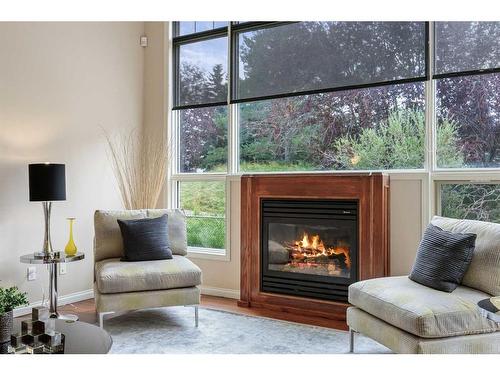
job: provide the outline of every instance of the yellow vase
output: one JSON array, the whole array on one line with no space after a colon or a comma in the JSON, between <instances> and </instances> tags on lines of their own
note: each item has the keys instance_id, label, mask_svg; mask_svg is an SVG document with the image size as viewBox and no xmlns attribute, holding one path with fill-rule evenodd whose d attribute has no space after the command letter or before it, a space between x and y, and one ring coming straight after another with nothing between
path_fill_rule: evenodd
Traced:
<instances>
[{"instance_id":1,"label":"yellow vase","mask_svg":"<svg viewBox=\"0 0 500 375\"><path fill-rule=\"evenodd\" d=\"M69 238L68 242L65 248L65 254L68 256L74 256L77 252L77 248L74 242L73 235L73 224L75 220L75 218L68 218L67 221L68 219L70 225Z\"/></svg>"}]
</instances>

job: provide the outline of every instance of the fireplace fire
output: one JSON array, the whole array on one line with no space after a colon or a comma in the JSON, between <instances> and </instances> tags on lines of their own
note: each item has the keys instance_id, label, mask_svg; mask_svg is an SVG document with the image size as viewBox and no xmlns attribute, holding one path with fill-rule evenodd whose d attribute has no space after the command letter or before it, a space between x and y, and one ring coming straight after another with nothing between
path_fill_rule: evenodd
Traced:
<instances>
[{"instance_id":1,"label":"fireplace fire","mask_svg":"<svg viewBox=\"0 0 500 375\"><path fill-rule=\"evenodd\" d=\"M349 244L334 246L325 245L319 234L311 234L304 232L301 239L290 243L285 242L281 245L288 253L289 258L287 263L280 270L287 272L301 272L313 274L326 274L334 276L348 276L351 266L351 261ZM275 242L268 246L276 251L280 245ZM270 268L279 268L275 266Z\"/></svg>"},{"instance_id":2,"label":"fireplace fire","mask_svg":"<svg viewBox=\"0 0 500 375\"><path fill-rule=\"evenodd\" d=\"M312 235L310 240L308 234L304 233L302 240L296 241L291 248L293 260L300 263L313 264L328 264L333 262L343 269L350 269L350 259L348 247L329 247L325 246L319 235Z\"/></svg>"},{"instance_id":3,"label":"fireplace fire","mask_svg":"<svg viewBox=\"0 0 500 375\"><path fill-rule=\"evenodd\" d=\"M348 285L356 280L357 238L357 201L295 200L268 200L262 201L262 225L263 241L261 246L262 256L262 290L325 299L346 300Z\"/></svg>"}]
</instances>

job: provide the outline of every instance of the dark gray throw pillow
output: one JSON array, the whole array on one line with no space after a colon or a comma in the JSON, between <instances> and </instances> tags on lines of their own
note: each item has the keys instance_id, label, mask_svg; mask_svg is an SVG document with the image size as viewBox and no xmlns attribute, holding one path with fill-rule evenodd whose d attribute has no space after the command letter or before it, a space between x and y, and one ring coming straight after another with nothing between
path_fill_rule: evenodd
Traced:
<instances>
[{"instance_id":1,"label":"dark gray throw pillow","mask_svg":"<svg viewBox=\"0 0 500 375\"><path fill-rule=\"evenodd\" d=\"M121 259L123 261L142 261L155 260L172 259L172 252L169 245L168 230L168 215L165 214L157 218L151 218L128 220L117 220L121 231L123 241L124 255Z\"/></svg>"},{"instance_id":2,"label":"dark gray throw pillow","mask_svg":"<svg viewBox=\"0 0 500 375\"><path fill-rule=\"evenodd\" d=\"M460 284L471 261L475 246L476 234L470 233L452 233L430 224L427 228L422 239L417 252L416 259L409 277L412 280L423 285L439 290L447 292L452 292Z\"/></svg>"}]
</instances>

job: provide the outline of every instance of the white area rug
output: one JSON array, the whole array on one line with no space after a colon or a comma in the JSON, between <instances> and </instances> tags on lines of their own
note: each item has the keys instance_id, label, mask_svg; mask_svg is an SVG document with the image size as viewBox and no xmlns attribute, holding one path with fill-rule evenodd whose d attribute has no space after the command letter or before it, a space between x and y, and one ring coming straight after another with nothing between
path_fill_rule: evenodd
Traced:
<instances>
[{"instance_id":1,"label":"white area rug","mask_svg":"<svg viewBox=\"0 0 500 375\"><path fill-rule=\"evenodd\" d=\"M137 311L105 320L104 327L111 335L113 339L112 353L122 353L126 354L141 353L156 354L160 353L177 354L338 354L348 352L348 332L287 322L265 318L248 316L203 308L199 308L199 328L194 328L194 307L171 307ZM390 353L389 349L367 338L356 334L356 353Z\"/></svg>"}]
</instances>

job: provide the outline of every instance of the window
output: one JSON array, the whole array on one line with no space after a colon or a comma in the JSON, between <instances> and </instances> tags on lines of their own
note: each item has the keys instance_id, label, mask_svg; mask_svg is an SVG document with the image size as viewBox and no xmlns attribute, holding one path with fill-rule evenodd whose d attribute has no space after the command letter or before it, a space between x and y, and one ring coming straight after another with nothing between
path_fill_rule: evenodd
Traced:
<instances>
[{"instance_id":1,"label":"window","mask_svg":"<svg viewBox=\"0 0 500 375\"><path fill-rule=\"evenodd\" d=\"M500 222L500 184L491 182L486 183L469 181L474 174L474 180L499 180L500 153L500 22L435 22L434 27L434 69L436 124L436 169L430 168L430 175L436 180L443 179L435 184L437 195L437 212L444 216L458 218ZM440 168L454 169L441 173ZM451 181L446 173L452 173Z\"/></svg>"},{"instance_id":2,"label":"window","mask_svg":"<svg viewBox=\"0 0 500 375\"><path fill-rule=\"evenodd\" d=\"M436 163L438 168L500 168L499 144L500 140L500 22L435 22L435 61L434 76L436 80L437 148Z\"/></svg>"},{"instance_id":3,"label":"window","mask_svg":"<svg viewBox=\"0 0 500 375\"><path fill-rule=\"evenodd\" d=\"M238 33L236 37L238 44L238 76L235 100L263 97L357 85L370 84L406 79L426 77L425 52L425 23L421 22L300 22L276 26L272 25Z\"/></svg>"},{"instance_id":4,"label":"window","mask_svg":"<svg viewBox=\"0 0 500 375\"><path fill-rule=\"evenodd\" d=\"M219 28L228 26L228 22L206 21L184 21L182 22L178 22L178 27L177 36L182 36L195 33L213 30Z\"/></svg>"},{"instance_id":5,"label":"window","mask_svg":"<svg viewBox=\"0 0 500 375\"><path fill-rule=\"evenodd\" d=\"M362 89L283 98L239 104L240 128L240 170L244 172L302 170L347 170L416 169L424 167L425 124L424 85L420 83L411 83Z\"/></svg>"},{"instance_id":6,"label":"window","mask_svg":"<svg viewBox=\"0 0 500 375\"><path fill-rule=\"evenodd\" d=\"M441 74L488 69L500 67L500 22L435 22L435 74Z\"/></svg>"},{"instance_id":7,"label":"window","mask_svg":"<svg viewBox=\"0 0 500 375\"><path fill-rule=\"evenodd\" d=\"M225 181L183 181L179 183L179 207L183 209L187 217L187 228L188 246L197 248L212 249L225 249L226 228L225 215Z\"/></svg>"},{"instance_id":8,"label":"window","mask_svg":"<svg viewBox=\"0 0 500 375\"><path fill-rule=\"evenodd\" d=\"M179 78L178 97L177 106L183 106L204 105L214 103L225 103L227 98L227 37L220 37L211 39L179 45L178 49L179 69L177 73Z\"/></svg>"},{"instance_id":9,"label":"window","mask_svg":"<svg viewBox=\"0 0 500 375\"><path fill-rule=\"evenodd\" d=\"M273 23L248 27L238 27L233 36L237 53L232 82L232 103L238 103L239 125L239 170L244 172L371 169L419 169L424 167L425 150L425 110L424 83L427 74L426 57L426 42L427 28L425 22L300 22L296 23Z\"/></svg>"},{"instance_id":10,"label":"window","mask_svg":"<svg viewBox=\"0 0 500 375\"><path fill-rule=\"evenodd\" d=\"M218 257L226 255L226 177L228 170L228 109L227 105L228 87L228 22L217 22L180 22L173 25L177 35L173 40L174 81L172 117L173 121L174 161L171 176L171 202L175 206L183 209L187 217L187 232L189 252Z\"/></svg>"},{"instance_id":11,"label":"window","mask_svg":"<svg viewBox=\"0 0 500 375\"><path fill-rule=\"evenodd\" d=\"M493 74L469 75L459 77L444 78L436 81L437 137L438 141L437 150L437 166L443 168L500 168L500 73Z\"/></svg>"},{"instance_id":12,"label":"window","mask_svg":"<svg viewBox=\"0 0 500 375\"><path fill-rule=\"evenodd\" d=\"M214 107L196 108L180 110L180 117L179 146L180 160L179 171L182 173L194 172L192 173L215 172L225 173L227 169L227 106L218 106Z\"/></svg>"},{"instance_id":13,"label":"window","mask_svg":"<svg viewBox=\"0 0 500 375\"><path fill-rule=\"evenodd\" d=\"M444 183L440 185L440 195L441 215L454 218L478 220L494 222L500 223L500 185L492 183Z\"/></svg>"},{"instance_id":14,"label":"window","mask_svg":"<svg viewBox=\"0 0 500 375\"><path fill-rule=\"evenodd\" d=\"M171 202L187 211L189 244L191 251L223 254L226 245L229 189L227 176L250 172L385 170L394 174L411 174L413 178L429 179L433 184L423 183L423 195L437 197L433 211L452 217L500 221L500 211L497 207L500 189L500 174L500 22L214 22L178 22L174 24L172 117L175 150L171 176Z\"/></svg>"}]
</instances>

